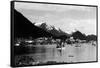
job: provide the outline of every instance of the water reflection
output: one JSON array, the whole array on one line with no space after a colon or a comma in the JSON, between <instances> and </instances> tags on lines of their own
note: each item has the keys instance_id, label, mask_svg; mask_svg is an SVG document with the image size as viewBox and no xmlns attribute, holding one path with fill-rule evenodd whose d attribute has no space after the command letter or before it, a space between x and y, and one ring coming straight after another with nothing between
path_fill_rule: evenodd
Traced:
<instances>
[{"instance_id":1,"label":"water reflection","mask_svg":"<svg viewBox=\"0 0 100 68\"><path fill-rule=\"evenodd\" d=\"M89 45L91 44L86 45L88 44L81 44L81 46L79 47L75 47L75 45L72 46L68 45L65 46L65 49L57 49L55 45L48 45L31 48L29 50L29 54L26 54L26 56L32 56L36 63L37 62L41 62L42 63L50 61L63 62L69 62L67 63L74 62L81 62L92 61L96 61L96 47L94 46Z\"/></svg>"},{"instance_id":2,"label":"water reflection","mask_svg":"<svg viewBox=\"0 0 100 68\"><path fill-rule=\"evenodd\" d=\"M62 50L60 50L62 49L58 50L58 55L61 56L62 56Z\"/></svg>"}]
</instances>

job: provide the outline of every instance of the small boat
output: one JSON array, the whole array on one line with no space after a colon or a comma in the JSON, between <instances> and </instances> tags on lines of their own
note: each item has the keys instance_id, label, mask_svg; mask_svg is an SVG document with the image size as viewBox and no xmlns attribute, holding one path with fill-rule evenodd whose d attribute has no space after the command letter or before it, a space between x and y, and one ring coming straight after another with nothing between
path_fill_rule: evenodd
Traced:
<instances>
[{"instance_id":1,"label":"small boat","mask_svg":"<svg viewBox=\"0 0 100 68\"><path fill-rule=\"evenodd\" d=\"M65 48L65 47L64 43L60 42L61 43L58 43L56 48L60 50L64 50Z\"/></svg>"},{"instance_id":2,"label":"small boat","mask_svg":"<svg viewBox=\"0 0 100 68\"><path fill-rule=\"evenodd\" d=\"M68 55L68 57L74 57L74 55Z\"/></svg>"},{"instance_id":3,"label":"small boat","mask_svg":"<svg viewBox=\"0 0 100 68\"><path fill-rule=\"evenodd\" d=\"M64 50L65 48L66 47L62 47L60 48L56 48L60 50Z\"/></svg>"},{"instance_id":4,"label":"small boat","mask_svg":"<svg viewBox=\"0 0 100 68\"><path fill-rule=\"evenodd\" d=\"M60 50L63 50L67 47L55 47Z\"/></svg>"},{"instance_id":5,"label":"small boat","mask_svg":"<svg viewBox=\"0 0 100 68\"><path fill-rule=\"evenodd\" d=\"M81 47L81 45L77 45L74 47Z\"/></svg>"}]
</instances>

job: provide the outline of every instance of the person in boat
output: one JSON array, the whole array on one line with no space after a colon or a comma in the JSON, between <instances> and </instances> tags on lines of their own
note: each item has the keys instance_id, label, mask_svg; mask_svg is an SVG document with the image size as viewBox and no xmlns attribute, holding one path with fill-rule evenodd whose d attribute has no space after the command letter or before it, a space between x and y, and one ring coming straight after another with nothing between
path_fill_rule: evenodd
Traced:
<instances>
[{"instance_id":1,"label":"person in boat","mask_svg":"<svg viewBox=\"0 0 100 68\"><path fill-rule=\"evenodd\" d=\"M65 40L60 39L60 41L57 41L57 48L65 47Z\"/></svg>"},{"instance_id":2,"label":"person in boat","mask_svg":"<svg viewBox=\"0 0 100 68\"><path fill-rule=\"evenodd\" d=\"M65 43L67 38L69 37L65 35L62 35L58 37L59 39L59 41L57 41L57 48L61 47L59 48L64 47L65 47Z\"/></svg>"},{"instance_id":3,"label":"person in boat","mask_svg":"<svg viewBox=\"0 0 100 68\"><path fill-rule=\"evenodd\" d=\"M61 46L60 40L58 40L56 41L57 45L57 48L60 48Z\"/></svg>"}]
</instances>

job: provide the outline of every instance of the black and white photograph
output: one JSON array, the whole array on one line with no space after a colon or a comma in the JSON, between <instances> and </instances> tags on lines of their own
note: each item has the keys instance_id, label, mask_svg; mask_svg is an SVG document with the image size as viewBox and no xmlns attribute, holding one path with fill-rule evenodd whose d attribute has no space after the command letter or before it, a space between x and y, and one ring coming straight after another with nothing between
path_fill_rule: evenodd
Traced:
<instances>
[{"instance_id":1,"label":"black and white photograph","mask_svg":"<svg viewBox=\"0 0 100 68\"><path fill-rule=\"evenodd\" d=\"M40 2L30 2L16 1L12 1L11 4L11 65L15 67L32 66L50 65L63 64L68 64L90 62L97 62L98 60L97 56L98 56L97 52L98 48L98 42L97 37L98 39L97 30L97 6L91 5L87 5L69 4L52 3Z\"/></svg>"}]
</instances>

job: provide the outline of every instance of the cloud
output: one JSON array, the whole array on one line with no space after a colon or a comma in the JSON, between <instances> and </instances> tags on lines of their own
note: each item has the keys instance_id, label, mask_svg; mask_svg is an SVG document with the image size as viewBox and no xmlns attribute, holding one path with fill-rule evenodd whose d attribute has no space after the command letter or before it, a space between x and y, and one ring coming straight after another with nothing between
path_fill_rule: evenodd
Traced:
<instances>
[{"instance_id":1,"label":"cloud","mask_svg":"<svg viewBox=\"0 0 100 68\"><path fill-rule=\"evenodd\" d=\"M25 3L15 2L15 9L19 11L20 12L32 22L34 23L35 22L38 24L42 22L46 22L48 24L56 26L57 28L61 28L62 30L67 32L71 32L76 29L80 30L81 31L86 34L96 34L96 7L91 7L81 6L65 5L57 5L47 4L31 3Z\"/></svg>"},{"instance_id":2,"label":"cloud","mask_svg":"<svg viewBox=\"0 0 100 68\"><path fill-rule=\"evenodd\" d=\"M49 23L47 24L53 25L58 28L60 28L64 31L68 33L70 33L76 30L76 29L82 32L83 33L87 34L85 35L91 34L95 34L96 36L96 20L94 19L90 20L92 19L83 20L79 20L67 19L66 18L64 19L56 20L51 22L51 21L46 23Z\"/></svg>"},{"instance_id":3,"label":"cloud","mask_svg":"<svg viewBox=\"0 0 100 68\"><path fill-rule=\"evenodd\" d=\"M42 11L52 11L59 12L63 12L71 10L75 10L84 11L90 11L94 9L94 7L78 6L72 5L63 5L53 4L49 4L35 3L25 3L19 2L15 2L15 8L18 9L22 9L33 10L31 9Z\"/></svg>"}]
</instances>

